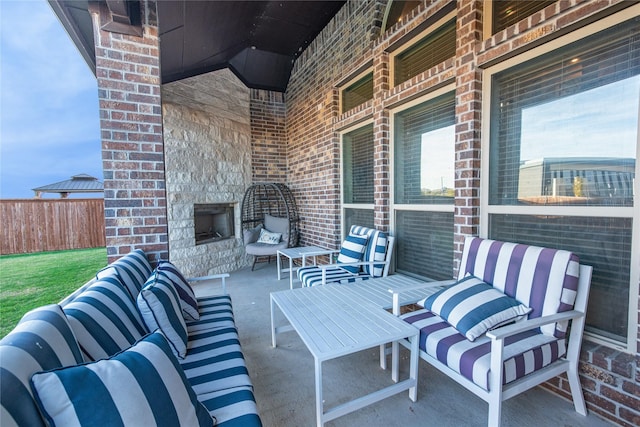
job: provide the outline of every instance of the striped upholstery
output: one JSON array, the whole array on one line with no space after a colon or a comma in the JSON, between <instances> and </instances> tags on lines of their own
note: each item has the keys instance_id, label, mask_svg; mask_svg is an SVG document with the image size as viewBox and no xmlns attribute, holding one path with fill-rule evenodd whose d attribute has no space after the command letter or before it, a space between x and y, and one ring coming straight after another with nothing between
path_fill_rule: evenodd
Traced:
<instances>
[{"instance_id":1,"label":"striped upholstery","mask_svg":"<svg viewBox=\"0 0 640 427\"><path fill-rule=\"evenodd\" d=\"M363 260L368 262L377 261L384 262L385 260L387 247L387 234L378 230L361 226L353 225L350 230L350 233L359 234L368 236L367 244L363 258ZM374 264L372 272L370 265L364 265L363 268L364 273L371 275L373 277L382 277L384 270L384 264Z\"/></svg>"},{"instance_id":2,"label":"striped upholstery","mask_svg":"<svg viewBox=\"0 0 640 427\"><path fill-rule=\"evenodd\" d=\"M145 253L141 249L137 249L130 252L112 263L97 273L96 278L100 279L115 274L128 289L132 299L135 300L147 279L151 274L153 270L149 262Z\"/></svg>"},{"instance_id":3,"label":"striped upholstery","mask_svg":"<svg viewBox=\"0 0 640 427\"><path fill-rule=\"evenodd\" d=\"M156 269L158 273L163 275L172 282L178 294L183 315L186 321L199 320L198 304L193 290L184 276L170 261L161 261Z\"/></svg>"},{"instance_id":4,"label":"striped upholstery","mask_svg":"<svg viewBox=\"0 0 640 427\"><path fill-rule=\"evenodd\" d=\"M138 295L137 300L137 305L141 315L148 330L152 331L157 329L161 330L167 339L175 355L180 358L184 358L186 354L187 336L187 328L183 317L178 295L171 281L158 270L150 276L145 285Z\"/></svg>"},{"instance_id":5,"label":"striped upholstery","mask_svg":"<svg viewBox=\"0 0 640 427\"><path fill-rule=\"evenodd\" d=\"M406 321L412 324L420 329L420 349L484 389L489 391L490 353L490 339L485 336L481 336L472 342L467 339L454 328L446 322L426 309L422 309L400 316ZM505 341L504 352L504 367L503 384L513 381L552 363L566 354L566 344L564 339L560 339L534 331L527 331Z\"/></svg>"},{"instance_id":6,"label":"striped upholstery","mask_svg":"<svg viewBox=\"0 0 640 427\"><path fill-rule=\"evenodd\" d=\"M189 337L187 356L180 362L188 380L198 395L236 386L250 386L251 383L241 349L237 331L234 327L220 328L198 333Z\"/></svg>"},{"instance_id":7,"label":"striped upholstery","mask_svg":"<svg viewBox=\"0 0 640 427\"><path fill-rule=\"evenodd\" d=\"M110 276L98 281L93 284L75 299L64 307L64 311L75 334L86 360L96 360L108 357L129 347L148 332L128 292L116 277Z\"/></svg>"},{"instance_id":8,"label":"striped upholstery","mask_svg":"<svg viewBox=\"0 0 640 427\"><path fill-rule=\"evenodd\" d=\"M337 260L337 264L350 263L356 263L363 260L363 254L367 245L368 240L368 236L350 233L343 242ZM356 274L361 270L361 266L357 265L355 266L345 265L339 267L351 273Z\"/></svg>"},{"instance_id":9,"label":"striped upholstery","mask_svg":"<svg viewBox=\"0 0 640 427\"><path fill-rule=\"evenodd\" d=\"M217 328L235 327L235 325L231 303L231 299L229 295L222 295L220 296L206 297L197 299L200 319L198 321L186 322L188 335L201 331L209 330Z\"/></svg>"},{"instance_id":10,"label":"striped upholstery","mask_svg":"<svg viewBox=\"0 0 640 427\"><path fill-rule=\"evenodd\" d=\"M221 390L214 392L198 395L198 398L216 419L218 427L262 427L261 419L259 418L252 387L248 386L241 386Z\"/></svg>"},{"instance_id":11,"label":"striped upholstery","mask_svg":"<svg viewBox=\"0 0 640 427\"><path fill-rule=\"evenodd\" d=\"M527 318L535 318L573 309L578 282L579 264L577 256L567 251L490 240L473 237L466 237L458 280L463 279L468 274L475 276L532 309ZM420 329L420 349L487 391L491 388L488 382L490 367L490 339L484 335L471 342L438 316L427 310L420 310L400 316ZM533 331L527 331L505 340L503 383L508 383L550 364L566 354L565 325L552 324Z\"/></svg>"},{"instance_id":12,"label":"striped upholstery","mask_svg":"<svg viewBox=\"0 0 640 427\"><path fill-rule=\"evenodd\" d=\"M29 380L35 372L83 363L83 358L67 319L59 305L53 304L35 309L25 314L16 327L0 341L0 423L3 427L18 426L30 426L35 427L44 426L30 388Z\"/></svg>"},{"instance_id":13,"label":"striped upholstery","mask_svg":"<svg viewBox=\"0 0 640 427\"><path fill-rule=\"evenodd\" d=\"M196 426L213 426L214 422L206 408L198 401L195 393L188 383L162 333L151 333L130 348L112 357L92 363L64 368L36 374L32 377L31 383L41 409L52 426L90 425L175 426L183 425Z\"/></svg>"},{"instance_id":14,"label":"striped upholstery","mask_svg":"<svg viewBox=\"0 0 640 427\"><path fill-rule=\"evenodd\" d=\"M535 318L560 312L571 310L574 305L579 275L579 261L576 255L567 251L490 240L473 237L466 237L458 281L468 273L480 278L511 297L533 309L527 318ZM543 326L542 333L553 334L559 338L565 338L567 323Z\"/></svg>"},{"instance_id":15,"label":"striped upholstery","mask_svg":"<svg viewBox=\"0 0 640 427\"><path fill-rule=\"evenodd\" d=\"M353 283L359 281L366 280L372 278L368 274L360 273L362 274L355 275L337 266L335 268L326 268L326 277L327 283ZM297 273L300 280L303 286L314 286L322 284L322 270L315 266L310 266L308 267L300 268Z\"/></svg>"}]
</instances>

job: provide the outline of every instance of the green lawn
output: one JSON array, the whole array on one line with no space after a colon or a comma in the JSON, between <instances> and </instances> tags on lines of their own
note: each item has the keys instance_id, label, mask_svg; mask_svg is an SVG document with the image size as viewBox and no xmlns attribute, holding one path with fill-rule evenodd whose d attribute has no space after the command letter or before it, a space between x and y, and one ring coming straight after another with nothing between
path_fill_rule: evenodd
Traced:
<instances>
[{"instance_id":1,"label":"green lawn","mask_svg":"<svg viewBox=\"0 0 640 427\"><path fill-rule=\"evenodd\" d=\"M87 249L0 256L0 337L4 337L17 323L26 312L35 307L58 302L95 276L96 272L107 264L106 248Z\"/></svg>"}]
</instances>

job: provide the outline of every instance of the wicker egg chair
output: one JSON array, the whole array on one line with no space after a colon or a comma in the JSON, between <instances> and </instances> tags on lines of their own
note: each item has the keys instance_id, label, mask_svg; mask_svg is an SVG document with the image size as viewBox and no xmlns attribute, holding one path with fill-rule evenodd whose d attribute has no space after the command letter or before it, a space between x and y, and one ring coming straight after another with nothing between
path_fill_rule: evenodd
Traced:
<instances>
[{"instance_id":1,"label":"wicker egg chair","mask_svg":"<svg viewBox=\"0 0 640 427\"><path fill-rule=\"evenodd\" d=\"M267 256L269 261L271 256L277 254L278 249L290 247L297 247L299 240L299 234L298 230L299 216L295 200L290 190L284 183L258 183L250 186L244 195L241 209L242 213L242 224L244 245L247 253L254 256L252 271L255 266L256 260L260 257ZM256 242L261 227L269 228L269 222L280 225L285 230L269 230L282 232L282 241L277 245L267 245Z\"/></svg>"}]
</instances>

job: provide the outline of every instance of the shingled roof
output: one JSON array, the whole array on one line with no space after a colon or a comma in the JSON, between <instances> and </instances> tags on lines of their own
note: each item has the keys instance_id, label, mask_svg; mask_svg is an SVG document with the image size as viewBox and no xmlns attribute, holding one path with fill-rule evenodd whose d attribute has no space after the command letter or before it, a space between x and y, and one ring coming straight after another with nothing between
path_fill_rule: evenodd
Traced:
<instances>
[{"instance_id":1,"label":"shingled roof","mask_svg":"<svg viewBox=\"0 0 640 427\"><path fill-rule=\"evenodd\" d=\"M88 193L103 192L104 190L103 183L96 178L87 174L79 174L71 177L71 179L31 189L36 193L35 196L40 197L42 193L60 193L61 197L66 198L71 193Z\"/></svg>"}]
</instances>

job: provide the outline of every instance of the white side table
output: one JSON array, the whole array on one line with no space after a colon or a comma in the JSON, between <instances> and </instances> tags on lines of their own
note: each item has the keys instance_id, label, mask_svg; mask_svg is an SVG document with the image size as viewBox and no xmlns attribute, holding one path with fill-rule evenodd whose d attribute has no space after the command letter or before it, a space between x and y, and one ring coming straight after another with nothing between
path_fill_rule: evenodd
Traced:
<instances>
[{"instance_id":1,"label":"white side table","mask_svg":"<svg viewBox=\"0 0 640 427\"><path fill-rule=\"evenodd\" d=\"M329 255L337 251L315 246L306 246L304 247L298 247L282 249L277 251L277 258L278 280L281 280L281 274L284 272L288 272L290 281L290 289L293 289L293 278L294 272L298 269L293 267L293 259L302 259L302 267L306 266L306 258L313 256L313 265L316 265L316 257L322 255ZM286 256L289 260L289 268L282 268L280 256Z\"/></svg>"}]
</instances>

